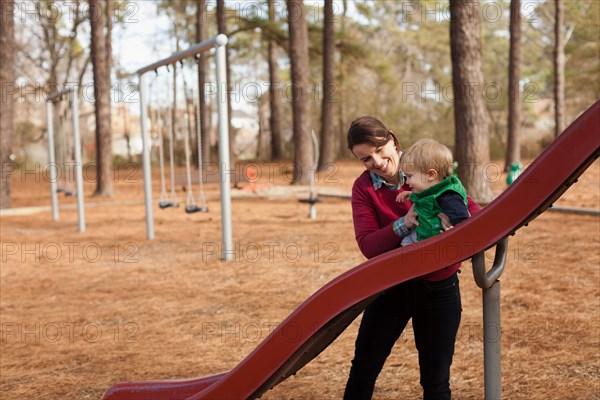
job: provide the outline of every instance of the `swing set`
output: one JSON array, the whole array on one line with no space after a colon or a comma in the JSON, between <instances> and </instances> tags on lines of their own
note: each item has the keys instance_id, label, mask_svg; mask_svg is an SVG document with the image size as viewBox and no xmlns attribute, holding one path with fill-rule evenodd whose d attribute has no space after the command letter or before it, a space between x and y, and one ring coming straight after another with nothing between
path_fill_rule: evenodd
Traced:
<instances>
[{"instance_id":1,"label":"swing set","mask_svg":"<svg viewBox=\"0 0 600 400\"><path fill-rule=\"evenodd\" d=\"M183 60L209 50L215 48L217 92L219 167L220 171L223 254L222 258L226 261L233 259L234 252L232 240L230 178L232 172L230 164L229 145L228 110L226 91L225 48L228 40L227 36L221 34L213 38L194 45L187 49L173 54L138 70L141 114L141 127L143 147L142 156L146 221L146 235L148 240L154 240L152 196L151 165L150 159L151 143L148 126L148 112L146 90L150 91L152 85L147 89L144 82L146 72L155 71L158 77L158 68L165 66L169 72L172 66L172 81L172 99L169 93L169 117L162 113L162 117L156 116L155 120L158 137L159 161L161 181L161 191L159 199L159 209L177 208L179 204L175 189L174 148L178 127L176 90L178 86L177 61L183 66ZM188 91L183 74L179 74L186 99L185 111L182 119L187 122L187 131L184 136L186 171L186 194L185 213L208 212L203 182L201 131L199 121L199 96L197 90ZM194 196L192 184L190 138L192 134L192 119L195 123L197 146L199 179L198 202ZM170 191L167 192L165 173L163 130L168 129L170 180Z\"/></svg>"},{"instance_id":2,"label":"swing set","mask_svg":"<svg viewBox=\"0 0 600 400\"><path fill-rule=\"evenodd\" d=\"M81 144L79 124L78 97L78 87L75 85L53 93L49 94L46 100L49 170L52 212L53 220L59 221L58 193L62 193L67 197L76 195L78 219L78 232L84 232L86 228L85 220ZM55 124L59 134L55 143ZM68 121L70 117L71 121L70 130ZM75 177L71 174L74 168ZM75 189L73 185L73 178L75 182ZM56 110L57 118L54 117ZM59 156L57 161L57 152Z\"/></svg>"},{"instance_id":3,"label":"swing set","mask_svg":"<svg viewBox=\"0 0 600 400\"><path fill-rule=\"evenodd\" d=\"M178 109L176 96L171 94L177 87L178 82L177 63L172 66L173 71L171 76L167 76L167 92L169 93L168 108L162 112L156 110L153 119L158 137L158 147L161 184L161 190L158 204L160 209L164 209L172 207L179 208L179 202L175 187L175 169L174 142L178 128L176 113ZM186 213L209 212L204 191L202 149L202 138L201 129L198 118L200 112L198 96L195 92L190 95L186 82L182 77L182 85L185 96L185 111L183 116L187 123L187 130L184 134L184 139L186 174L186 188L187 197L184 209ZM198 159L199 183L198 203L194 197L191 173L191 151L189 138L192 134L192 120L194 120ZM170 181L170 192L167 191L164 156L164 133L165 127L168 133ZM194 105L193 113L190 109L190 102ZM171 87L171 77L174 85Z\"/></svg>"}]
</instances>

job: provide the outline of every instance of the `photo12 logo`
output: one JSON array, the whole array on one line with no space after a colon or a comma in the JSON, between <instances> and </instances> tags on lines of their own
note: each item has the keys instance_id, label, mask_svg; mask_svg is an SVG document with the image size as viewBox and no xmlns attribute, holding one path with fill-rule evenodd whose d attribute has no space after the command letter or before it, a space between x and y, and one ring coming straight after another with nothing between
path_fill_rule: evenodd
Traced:
<instances>
[{"instance_id":1,"label":"photo12 logo","mask_svg":"<svg viewBox=\"0 0 600 400\"><path fill-rule=\"evenodd\" d=\"M37 242L33 243L21 242L2 242L0 247L2 263L12 262L25 263L68 263L72 264L80 262L93 263L103 262L112 263L139 263L137 256L140 248L138 244L134 242L127 242L123 244L116 242L102 244L95 242L51 242L43 243Z\"/></svg>"},{"instance_id":2,"label":"photo12 logo","mask_svg":"<svg viewBox=\"0 0 600 400\"><path fill-rule=\"evenodd\" d=\"M89 322L85 323L64 321L54 321L50 322L4 322L0 324L1 342L4 345L8 345L22 343L32 344L47 343L52 344L65 343L74 343L80 341L91 343L96 343L102 340L109 340L115 343L137 343L139 340L139 327L137 323L133 322L117 322L111 323Z\"/></svg>"},{"instance_id":3,"label":"photo12 logo","mask_svg":"<svg viewBox=\"0 0 600 400\"><path fill-rule=\"evenodd\" d=\"M267 262L297 263L301 261L319 263L335 263L339 262L338 255L339 249L339 245L334 242L303 244L295 242L283 242L270 241L266 242L235 242L231 253L233 261L250 263ZM202 261L206 262L210 260L219 260L223 253L224 249L222 242L204 242L202 245Z\"/></svg>"}]
</instances>

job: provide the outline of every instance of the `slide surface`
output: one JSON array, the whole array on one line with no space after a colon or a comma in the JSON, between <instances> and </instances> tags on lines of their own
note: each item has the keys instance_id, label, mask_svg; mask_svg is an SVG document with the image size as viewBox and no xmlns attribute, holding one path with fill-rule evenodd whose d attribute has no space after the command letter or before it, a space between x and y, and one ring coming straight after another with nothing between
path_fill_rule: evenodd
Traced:
<instances>
[{"instance_id":1,"label":"slide surface","mask_svg":"<svg viewBox=\"0 0 600 400\"><path fill-rule=\"evenodd\" d=\"M118 384L109 389L105 395L104 400L203 399L241 399L256 398L294 373L315 357L333 341L373 299L387 289L400 283L470 258L474 255L489 248L535 218L552 205L600 154L600 101L598 101L565 130L502 194L479 213L450 231L407 247L394 250L369 260L334 279L312 295L287 318L252 352L230 371L209 377L183 381L149 381Z\"/></svg>"}]
</instances>

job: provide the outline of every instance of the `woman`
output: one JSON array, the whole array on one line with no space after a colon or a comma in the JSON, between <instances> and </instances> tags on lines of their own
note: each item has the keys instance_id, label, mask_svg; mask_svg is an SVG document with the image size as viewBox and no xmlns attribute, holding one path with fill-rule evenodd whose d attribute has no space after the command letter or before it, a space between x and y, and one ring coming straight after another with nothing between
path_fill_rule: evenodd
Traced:
<instances>
[{"instance_id":1,"label":"woman","mask_svg":"<svg viewBox=\"0 0 600 400\"><path fill-rule=\"evenodd\" d=\"M344 396L344 400L357 399L371 399L376 379L393 347L408 322L412 318L415 342L419 355L420 379L425 399L451 399L449 380L455 341L462 310L457 272L461 264L457 264L398 285L385 292L365 309L356 341L354 357ZM377 119L366 116L353 121L348 133L348 147L367 169L355 181L352 191L352 208L356 239L361 252L369 259L400 246L403 237L418 224L416 212L405 204L396 202L397 195L404 190L411 190L404 183L404 178L399 168L400 151L397 137ZM473 214L479 211L479 206L469 197L468 211ZM440 215L446 228L450 227L446 216Z\"/></svg>"}]
</instances>

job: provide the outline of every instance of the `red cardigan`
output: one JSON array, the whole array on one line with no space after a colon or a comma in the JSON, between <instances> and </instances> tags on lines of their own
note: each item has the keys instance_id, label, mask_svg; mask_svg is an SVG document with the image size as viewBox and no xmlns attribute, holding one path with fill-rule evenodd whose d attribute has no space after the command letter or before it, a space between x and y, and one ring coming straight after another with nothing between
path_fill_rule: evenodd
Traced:
<instances>
[{"instance_id":1,"label":"red cardigan","mask_svg":"<svg viewBox=\"0 0 600 400\"><path fill-rule=\"evenodd\" d=\"M372 180L369 171L365 170L355 181L352 191L352 206L355 234L358 245L364 256L369 259L398 247L403 239L393 230L393 222L406 215L410 207L410 203L397 203L396 198L399 192L411 189L406 184L399 189L395 190L383 185L378 190L374 189ZM422 278L431 281L438 281L448 278L461 267L459 263L423 276ZM479 205L468 196L468 209L472 216L480 210Z\"/></svg>"}]
</instances>

